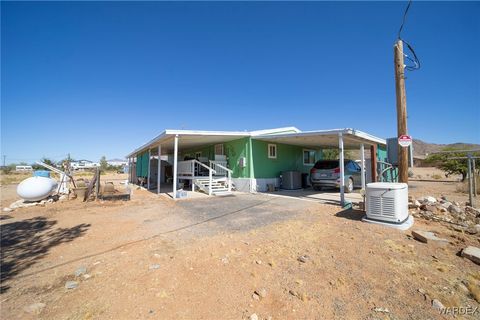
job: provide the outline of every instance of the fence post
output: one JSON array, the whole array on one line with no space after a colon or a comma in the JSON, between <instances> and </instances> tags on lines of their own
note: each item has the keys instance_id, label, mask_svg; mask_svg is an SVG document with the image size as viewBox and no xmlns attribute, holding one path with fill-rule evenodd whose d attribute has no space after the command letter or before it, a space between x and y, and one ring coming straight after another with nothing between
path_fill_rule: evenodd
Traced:
<instances>
[{"instance_id":1,"label":"fence post","mask_svg":"<svg viewBox=\"0 0 480 320\"><path fill-rule=\"evenodd\" d=\"M475 164L476 158L474 157L472 157L472 164L473 182L473 196L476 197L477 197L477 190L476 173L476 169Z\"/></svg>"},{"instance_id":2,"label":"fence post","mask_svg":"<svg viewBox=\"0 0 480 320\"><path fill-rule=\"evenodd\" d=\"M471 165L472 158L471 154L468 154L467 165L468 163L468 175L469 193L469 205L472 207L474 207L473 192L473 188L472 169L472 163Z\"/></svg>"}]
</instances>

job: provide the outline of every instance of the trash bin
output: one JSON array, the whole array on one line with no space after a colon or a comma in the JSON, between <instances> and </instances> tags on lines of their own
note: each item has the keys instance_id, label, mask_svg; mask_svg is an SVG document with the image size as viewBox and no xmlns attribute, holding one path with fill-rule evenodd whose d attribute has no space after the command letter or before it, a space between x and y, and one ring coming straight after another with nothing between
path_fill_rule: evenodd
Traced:
<instances>
[{"instance_id":1,"label":"trash bin","mask_svg":"<svg viewBox=\"0 0 480 320\"><path fill-rule=\"evenodd\" d=\"M307 173L302 173L302 188L307 188L309 185L309 174Z\"/></svg>"}]
</instances>

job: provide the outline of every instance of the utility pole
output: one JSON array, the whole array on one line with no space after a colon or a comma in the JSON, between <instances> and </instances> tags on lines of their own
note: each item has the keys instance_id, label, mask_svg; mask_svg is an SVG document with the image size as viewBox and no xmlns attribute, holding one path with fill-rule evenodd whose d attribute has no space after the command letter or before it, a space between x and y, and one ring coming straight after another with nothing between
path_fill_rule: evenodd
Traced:
<instances>
[{"instance_id":1,"label":"utility pole","mask_svg":"<svg viewBox=\"0 0 480 320\"><path fill-rule=\"evenodd\" d=\"M405 72L403 48L403 40L398 39L394 47L395 82L396 92L397 125L397 138L403 135L408 135L407 130L407 119L406 102L405 79ZM408 183L408 148L405 148L398 145L399 175L399 182Z\"/></svg>"}]
</instances>

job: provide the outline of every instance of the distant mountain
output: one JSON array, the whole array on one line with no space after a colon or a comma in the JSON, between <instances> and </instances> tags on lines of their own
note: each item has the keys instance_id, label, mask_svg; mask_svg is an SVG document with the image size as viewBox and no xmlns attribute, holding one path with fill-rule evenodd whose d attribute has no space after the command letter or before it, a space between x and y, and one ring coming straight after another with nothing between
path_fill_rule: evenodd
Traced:
<instances>
[{"instance_id":1,"label":"distant mountain","mask_svg":"<svg viewBox=\"0 0 480 320\"><path fill-rule=\"evenodd\" d=\"M424 156L431 153L436 152L442 151L446 148L452 148L460 150L480 149L480 144L457 143L447 144L440 144L428 143L414 138L413 143L414 156Z\"/></svg>"}]
</instances>

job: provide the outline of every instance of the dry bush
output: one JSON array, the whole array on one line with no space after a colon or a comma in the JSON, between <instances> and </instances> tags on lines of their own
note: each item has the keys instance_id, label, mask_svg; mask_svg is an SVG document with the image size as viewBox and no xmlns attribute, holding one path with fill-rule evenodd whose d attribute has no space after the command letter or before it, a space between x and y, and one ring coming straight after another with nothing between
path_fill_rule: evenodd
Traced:
<instances>
[{"instance_id":1,"label":"dry bush","mask_svg":"<svg viewBox=\"0 0 480 320\"><path fill-rule=\"evenodd\" d=\"M442 176L438 174L433 174L431 177L436 180L438 180L442 179Z\"/></svg>"},{"instance_id":2,"label":"dry bush","mask_svg":"<svg viewBox=\"0 0 480 320\"><path fill-rule=\"evenodd\" d=\"M456 191L462 193L468 193L469 191L469 184L468 179L465 179L465 181L456 185ZM480 176L477 176L476 179L476 184L477 194L480 194Z\"/></svg>"},{"instance_id":3,"label":"dry bush","mask_svg":"<svg viewBox=\"0 0 480 320\"><path fill-rule=\"evenodd\" d=\"M478 285L471 282L469 282L467 287L470 292L470 294L479 304L480 302L480 288Z\"/></svg>"},{"instance_id":4,"label":"dry bush","mask_svg":"<svg viewBox=\"0 0 480 320\"><path fill-rule=\"evenodd\" d=\"M32 172L17 172L13 171L9 173L1 173L0 178L0 182L2 185L9 184L14 184L19 183L25 179L32 176Z\"/></svg>"}]
</instances>

